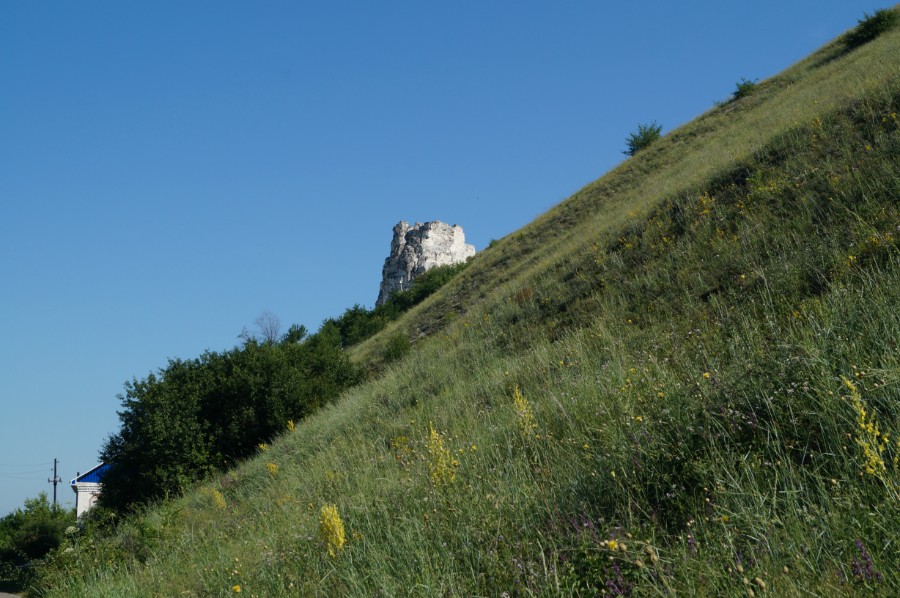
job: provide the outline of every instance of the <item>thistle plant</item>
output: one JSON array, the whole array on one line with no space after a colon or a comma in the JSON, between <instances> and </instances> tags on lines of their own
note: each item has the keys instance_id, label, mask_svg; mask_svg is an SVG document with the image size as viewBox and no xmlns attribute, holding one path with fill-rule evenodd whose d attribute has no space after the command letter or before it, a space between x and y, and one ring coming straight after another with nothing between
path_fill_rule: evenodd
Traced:
<instances>
[{"instance_id":1,"label":"thistle plant","mask_svg":"<svg viewBox=\"0 0 900 598\"><path fill-rule=\"evenodd\" d=\"M342 550L346 542L345 530L343 521L340 516L336 505L330 504L326 504L321 508L319 533L321 538L325 543L328 555L333 558Z\"/></svg>"}]
</instances>

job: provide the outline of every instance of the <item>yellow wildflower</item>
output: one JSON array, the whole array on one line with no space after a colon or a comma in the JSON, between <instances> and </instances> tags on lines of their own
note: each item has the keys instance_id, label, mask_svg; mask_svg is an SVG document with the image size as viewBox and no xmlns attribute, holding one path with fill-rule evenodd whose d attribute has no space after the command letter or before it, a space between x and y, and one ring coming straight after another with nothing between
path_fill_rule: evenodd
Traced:
<instances>
[{"instance_id":1,"label":"yellow wildflower","mask_svg":"<svg viewBox=\"0 0 900 598\"><path fill-rule=\"evenodd\" d=\"M277 475L278 471L278 465L270 462L266 464L266 469L269 475L273 477Z\"/></svg>"},{"instance_id":2,"label":"yellow wildflower","mask_svg":"<svg viewBox=\"0 0 900 598\"><path fill-rule=\"evenodd\" d=\"M520 391L518 385L514 386L514 395L513 399L514 407L517 418L517 423L520 433L524 437L528 437L533 435L537 427L536 422L530 404Z\"/></svg>"},{"instance_id":3,"label":"yellow wildflower","mask_svg":"<svg viewBox=\"0 0 900 598\"><path fill-rule=\"evenodd\" d=\"M449 450L444 447L443 440L443 435L435 430L430 421L429 425L430 431L426 447L429 457L430 478L433 485L438 486L452 484L455 480L456 470L459 465L459 460L454 458Z\"/></svg>"},{"instance_id":4,"label":"yellow wildflower","mask_svg":"<svg viewBox=\"0 0 900 598\"><path fill-rule=\"evenodd\" d=\"M258 449L262 452L267 452L269 449L269 445L266 443L259 443L258 445Z\"/></svg>"},{"instance_id":5,"label":"yellow wildflower","mask_svg":"<svg viewBox=\"0 0 900 598\"><path fill-rule=\"evenodd\" d=\"M240 593L242 590L241 586L238 584L237 584L232 587L232 591L235 593Z\"/></svg>"},{"instance_id":6,"label":"yellow wildflower","mask_svg":"<svg viewBox=\"0 0 900 598\"><path fill-rule=\"evenodd\" d=\"M291 432L295 431L295 425L294 420L291 419L287 420L287 428L289 432Z\"/></svg>"},{"instance_id":7,"label":"yellow wildflower","mask_svg":"<svg viewBox=\"0 0 900 598\"><path fill-rule=\"evenodd\" d=\"M346 540L344 524L338 512L336 505L325 505L321 508L320 515L320 535L326 544L327 551L330 557L335 557L342 550Z\"/></svg>"},{"instance_id":8,"label":"yellow wildflower","mask_svg":"<svg viewBox=\"0 0 900 598\"><path fill-rule=\"evenodd\" d=\"M882 433L876 421L866 410L866 406L858 389L848 378L842 377L843 384L850 390L850 402L856 412L859 431L857 435L856 442L862 450L865 460L863 468L866 474L883 479L888 470L883 456L889 445L890 434Z\"/></svg>"}]
</instances>

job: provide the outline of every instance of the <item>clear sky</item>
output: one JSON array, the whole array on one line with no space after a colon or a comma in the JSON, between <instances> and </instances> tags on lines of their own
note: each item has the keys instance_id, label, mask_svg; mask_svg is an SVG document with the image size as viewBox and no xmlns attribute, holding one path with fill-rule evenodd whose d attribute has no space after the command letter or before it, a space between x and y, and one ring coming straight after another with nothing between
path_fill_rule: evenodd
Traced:
<instances>
[{"instance_id":1,"label":"clear sky","mask_svg":"<svg viewBox=\"0 0 900 598\"><path fill-rule=\"evenodd\" d=\"M645 2L560 1L348 2L267 1L41 2L7 0L0 4L0 325L6 339L0 346L0 517L45 489L55 456L65 481L95 465L103 441L118 428L119 393L132 377L142 378L172 358L228 349L263 310L312 329L355 303L373 306L395 222L438 220L460 224L478 249L520 227L623 160L624 140L637 124L657 120L667 132L730 96L738 79L773 76L886 3L848 0ZM57 491L65 505L74 502L66 484Z\"/></svg>"}]
</instances>

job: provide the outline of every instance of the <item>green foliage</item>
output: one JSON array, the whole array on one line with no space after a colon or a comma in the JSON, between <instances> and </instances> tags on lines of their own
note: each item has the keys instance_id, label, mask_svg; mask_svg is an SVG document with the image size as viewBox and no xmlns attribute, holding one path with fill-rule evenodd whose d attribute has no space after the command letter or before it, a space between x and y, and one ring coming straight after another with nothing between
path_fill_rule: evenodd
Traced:
<instances>
[{"instance_id":1,"label":"green foliage","mask_svg":"<svg viewBox=\"0 0 900 598\"><path fill-rule=\"evenodd\" d=\"M284 343L298 343L303 341L308 335L308 331L304 325L293 324L289 329L287 333L282 337L281 342Z\"/></svg>"},{"instance_id":2,"label":"green foliage","mask_svg":"<svg viewBox=\"0 0 900 598\"><path fill-rule=\"evenodd\" d=\"M347 308L343 314L337 319L326 320L325 326L334 325L338 328L343 346L348 347L356 344L372 336L384 328L389 319L385 313L381 312L376 313L377 310L370 310L356 303L352 308Z\"/></svg>"},{"instance_id":3,"label":"green foliage","mask_svg":"<svg viewBox=\"0 0 900 598\"><path fill-rule=\"evenodd\" d=\"M891 9L880 9L875 11L872 15L865 13L864 18L859 21L857 26L843 37L843 41L848 50L852 50L873 40L882 34L894 28L898 21L898 15L896 11Z\"/></svg>"},{"instance_id":4,"label":"green foliage","mask_svg":"<svg viewBox=\"0 0 900 598\"><path fill-rule=\"evenodd\" d=\"M267 441L283 430L287 420L299 421L360 380L361 375L342 350L370 337L442 287L466 265L436 267L417 277L408 290L394 294L381 306L370 311L357 303L338 318L326 320L318 332L309 337L305 327L293 325L277 343L269 337L261 342L247 335L243 346L222 353L208 352L193 360L171 359L167 367L140 380L135 379L125 385L119 432L108 439L101 453L102 460L113 465L104 478L103 506L120 512L179 494L199 479L228 467L254 453L258 443ZM409 339L398 334L390 339L383 356L386 362L400 359L410 351Z\"/></svg>"},{"instance_id":5,"label":"green foliage","mask_svg":"<svg viewBox=\"0 0 900 598\"><path fill-rule=\"evenodd\" d=\"M386 345L384 352L384 360L388 363L398 360L408 354L411 348L411 344L406 334L397 333L390 337Z\"/></svg>"},{"instance_id":6,"label":"green foliage","mask_svg":"<svg viewBox=\"0 0 900 598\"><path fill-rule=\"evenodd\" d=\"M294 339L303 337L302 330L290 331L284 341L277 344L250 339L241 347L222 353L208 352L193 360L171 360L166 368L141 380L126 383L120 414L121 428L104 446L101 458L112 466L104 479L103 505L119 511L179 493L192 483L253 453L258 443L270 439L285 428L287 420L300 420L334 398L344 389L358 381L358 374L341 350L339 336L327 326L322 331L302 343Z\"/></svg>"},{"instance_id":7,"label":"green foliage","mask_svg":"<svg viewBox=\"0 0 900 598\"><path fill-rule=\"evenodd\" d=\"M0 589L4 586L17 590L22 588L30 581L33 565L62 543L66 529L76 523L73 509L65 509L57 504L51 504L46 493L41 493L38 497L24 500L24 508L18 509L0 519Z\"/></svg>"},{"instance_id":8,"label":"green foliage","mask_svg":"<svg viewBox=\"0 0 900 598\"><path fill-rule=\"evenodd\" d=\"M639 151L645 148L660 138L662 126L654 122L646 124L639 124L636 132L632 132L626 140L626 149L622 152L629 156L633 156Z\"/></svg>"},{"instance_id":9,"label":"green foliage","mask_svg":"<svg viewBox=\"0 0 900 598\"><path fill-rule=\"evenodd\" d=\"M389 322L393 321L437 291L467 266L466 262L458 264L434 267L415 278L409 288L403 291L393 293L383 304L371 310L357 304L347 309L339 318L326 320L322 327L335 327L339 332L342 346L346 348L357 344L381 331Z\"/></svg>"},{"instance_id":10,"label":"green foliage","mask_svg":"<svg viewBox=\"0 0 900 598\"><path fill-rule=\"evenodd\" d=\"M395 319L400 315L423 301L434 293L467 267L468 263L464 262L458 264L434 267L415 278L409 288L403 291L393 293L383 305L383 313L387 314L390 319Z\"/></svg>"},{"instance_id":11,"label":"green foliage","mask_svg":"<svg viewBox=\"0 0 900 598\"><path fill-rule=\"evenodd\" d=\"M736 83L735 91L733 93L733 99L736 100L746 97L752 94L756 91L758 85L757 80L750 80L742 77L741 80Z\"/></svg>"}]
</instances>

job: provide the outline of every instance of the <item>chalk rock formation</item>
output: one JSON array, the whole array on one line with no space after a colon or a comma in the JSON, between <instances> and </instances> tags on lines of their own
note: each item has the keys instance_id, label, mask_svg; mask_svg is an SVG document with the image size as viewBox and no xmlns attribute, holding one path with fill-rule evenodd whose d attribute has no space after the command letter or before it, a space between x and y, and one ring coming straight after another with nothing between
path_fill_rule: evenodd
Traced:
<instances>
[{"instance_id":1,"label":"chalk rock formation","mask_svg":"<svg viewBox=\"0 0 900 598\"><path fill-rule=\"evenodd\" d=\"M473 245L466 244L462 227L437 221L422 223L417 222L412 227L404 220L393 226L393 236L390 253L383 266L382 280L376 306L382 305L394 291L405 290L417 276L436 266L449 265L463 262L476 253Z\"/></svg>"}]
</instances>

